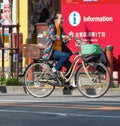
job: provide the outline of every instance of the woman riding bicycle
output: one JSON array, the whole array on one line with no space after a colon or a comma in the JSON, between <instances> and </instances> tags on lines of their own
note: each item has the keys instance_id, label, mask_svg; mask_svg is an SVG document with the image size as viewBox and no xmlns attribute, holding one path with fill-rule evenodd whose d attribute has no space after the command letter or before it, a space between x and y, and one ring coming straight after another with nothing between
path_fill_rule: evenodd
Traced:
<instances>
[{"instance_id":1,"label":"woman riding bicycle","mask_svg":"<svg viewBox=\"0 0 120 126\"><path fill-rule=\"evenodd\" d=\"M32 96L40 98L49 96L53 91L54 91L55 87L64 86L63 93L65 89L73 89L69 82L73 76L73 82L75 82L76 85L78 89L84 96L92 98L97 98L103 96L108 90L111 83L110 76L109 72L105 65L96 61L92 61L92 62L85 61L85 57L83 60L82 54L81 56L82 52L80 49L80 52L72 53L72 54L76 54L75 58L73 58L72 63L69 60L70 55L71 55L71 51L67 47L64 42L64 40L65 40L69 41L69 37L64 33L62 25L63 19L62 14L59 12L55 12L49 21L49 26L46 39L46 46L43 55L42 60L41 58L33 62L26 68L25 75L25 87L27 90ZM68 72L65 73L64 77L59 75L59 73L61 73L56 71L60 71L63 66L65 66L66 67ZM96 48L92 49L95 50L96 54L101 54L100 48L99 45L95 44L91 46ZM75 39L75 42L81 46L79 47L82 47L79 39ZM54 60L58 61L56 62L58 63L54 64ZM53 58L53 62L49 61L50 60L52 60ZM75 71L75 75L74 76L73 75L74 74L74 70ZM85 47L88 46L87 43ZM83 50L86 51L86 49ZM67 82L69 83L64 83Z\"/></svg>"},{"instance_id":2,"label":"woman riding bicycle","mask_svg":"<svg viewBox=\"0 0 120 126\"><path fill-rule=\"evenodd\" d=\"M48 21L48 26L49 24L46 40L46 45L45 49L43 53L43 59L46 60L53 59L57 61L56 65L52 68L52 74L55 76L58 70L59 72L63 66L68 70L66 71L68 71L71 65L71 63L69 59L72 54L72 53L68 47L66 45L69 41L69 37L66 35L65 34L64 30L62 26L62 24L64 20L63 16L62 15L59 11L55 12L54 12L52 16ZM68 85L71 83L67 82L67 86Z\"/></svg>"}]
</instances>

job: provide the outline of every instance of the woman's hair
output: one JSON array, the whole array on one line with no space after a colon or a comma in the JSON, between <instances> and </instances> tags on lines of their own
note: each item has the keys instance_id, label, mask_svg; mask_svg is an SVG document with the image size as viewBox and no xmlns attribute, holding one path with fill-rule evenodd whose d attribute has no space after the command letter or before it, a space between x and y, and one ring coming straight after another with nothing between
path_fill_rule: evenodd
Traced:
<instances>
[{"instance_id":1,"label":"woman's hair","mask_svg":"<svg viewBox=\"0 0 120 126\"><path fill-rule=\"evenodd\" d=\"M54 20L58 18L57 15L57 14L61 14L61 12L59 11L55 11L50 18L47 23L49 24L47 25L54 24Z\"/></svg>"}]
</instances>

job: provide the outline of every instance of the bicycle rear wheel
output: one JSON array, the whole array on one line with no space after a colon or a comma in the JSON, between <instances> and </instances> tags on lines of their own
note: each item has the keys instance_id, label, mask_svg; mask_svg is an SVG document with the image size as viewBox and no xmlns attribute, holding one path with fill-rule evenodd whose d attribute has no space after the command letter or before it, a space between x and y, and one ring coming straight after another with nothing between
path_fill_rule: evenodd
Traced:
<instances>
[{"instance_id":1,"label":"bicycle rear wheel","mask_svg":"<svg viewBox=\"0 0 120 126\"><path fill-rule=\"evenodd\" d=\"M41 60L41 61L38 62L40 63L32 63L27 69L25 73L25 84L26 88L29 93L30 94L35 97L40 98L49 96L53 91L55 87L55 86L50 85L48 82L50 75L50 69L49 65L45 62Z\"/></svg>"},{"instance_id":2,"label":"bicycle rear wheel","mask_svg":"<svg viewBox=\"0 0 120 126\"><path fill-rule=\"evenodd\" d=\"M106 66L101 63L85 63L85 67L88 73L87 75L85 71L85 70L82 64L81 66L80 66L76 74L75 79L76 81L75 82L77 85L79 91L85 96L91 98L97 98L103 96L108 90L110 86L110 76L109 72L106 67Z\"/></svg>"}]
</instances>

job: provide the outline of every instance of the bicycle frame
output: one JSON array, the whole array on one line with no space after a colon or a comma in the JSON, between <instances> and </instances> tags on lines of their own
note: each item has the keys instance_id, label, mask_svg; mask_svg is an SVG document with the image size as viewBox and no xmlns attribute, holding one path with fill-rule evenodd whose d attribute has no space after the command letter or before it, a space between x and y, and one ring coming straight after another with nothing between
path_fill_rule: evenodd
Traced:
<instances>
[{"instance_id":1,"label":"bicycle frame","mask_svg":"<svg viewBox=\"0 0 120 126\"><path fill-rule=\"evenodd\" d=\"M63 77L66 81L67 82L70 80L73 75L73 71L74 73L76 66L77 68L78 63L84 62L83 61L77 51L76 53L75 53L73 53L73 55L77 54L72 61L72 62L71 66L69 70L65 75L65 77ZM68 76L70 74L69 78L66 78L67 74Z\"/></svg>"},{"instance_id":2,"label":"bicycle frame","mask_svg":"<svg viewBox=\"0 0 120 126\"><path fill-rule=\"evenodd\" d=\"M82 39L81 38L77 39L73 37L70 38L73 38L76 42L77 47L78 45L78 50L79 52L72 53L74 54L72 55L77 54L74 58L72 62L72 64L69 70L65 75L64 79L65 79L67 83L71 78L75 69L79 62L82 64L85 71L85 72L91 81L92 79L89 74L86 67L85 68L85 63L83 59L81 58L80 53L81 52L80 47L82 43ZM70 74L69 78L67 78L65 77L69 74Z\"/></svg>"}]
</instances>

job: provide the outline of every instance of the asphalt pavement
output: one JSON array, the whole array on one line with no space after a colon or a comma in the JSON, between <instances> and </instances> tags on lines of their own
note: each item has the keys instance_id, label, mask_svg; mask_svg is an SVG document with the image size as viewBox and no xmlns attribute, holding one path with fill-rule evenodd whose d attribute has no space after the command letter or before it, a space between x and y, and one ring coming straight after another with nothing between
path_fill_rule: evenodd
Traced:
<instances>
[{"instance_id":1,"label":"asphalt pavement","mask_svg":"<svg viewBox=\"0 0 120 126\"><path fill-rule=\"evenodd\" d=\"M3 126L62 126L92 126L119 126L120 124L120 99L119 90L117 91L110 89L105 96L95 99L97 98L87 98L82 96L78 95L73 94L69 96L68 95L54 96L57 94L52 94L52 95L46 98L35 98L27 94L10 94L4 93L0 94L0 125ZM60 91L60 89L53 92L55 93L56 91Z\"/></svg>"}]
</instances>

